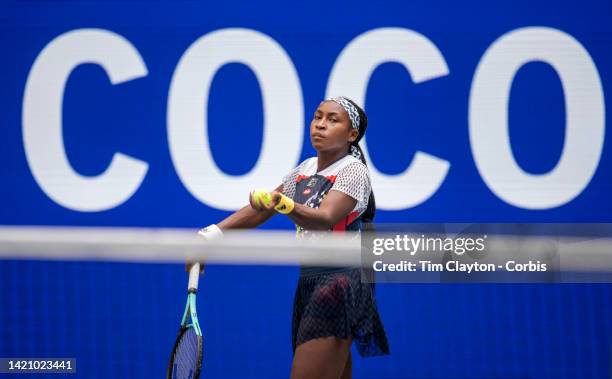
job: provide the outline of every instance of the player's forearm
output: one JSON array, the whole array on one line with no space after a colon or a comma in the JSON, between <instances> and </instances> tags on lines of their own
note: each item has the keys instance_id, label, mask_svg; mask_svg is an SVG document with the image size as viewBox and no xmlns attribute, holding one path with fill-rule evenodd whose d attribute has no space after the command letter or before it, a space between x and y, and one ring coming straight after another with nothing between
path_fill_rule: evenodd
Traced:
<instances>
[{"instance_id":1,"label":"player's forearm","mask_svg":"<svg viewBox=\"0 0 612 379\"><path fill-rule=\"evenodd\" d=\"M253 208L259 210L275 210L286 215L296 224L305 229L314 230L328 230L332 228L345 217L355 208L357 200L339 191L330 191L318 208L314 208L294 202L291 198L289 198L278 191L274 191L270 194L264 190L256 190L251 193L250 203Z\"/></svg>"},{"instance_id":2,"label":"player's forearm","mask_svg":"<svg viewBox=\"0 0 612 379\"><path fill-rule=\"evenodd\" d=\"M276 213L274 210L265 210L259 211L254 209L249 205L247 205L232 214L220 222L216 224L221 230L234 229L247 229L254 228L264 223Z\"/></svg>"},{"instance_id":3,"label":"player's forearm","mask_svg":"<svg viewBox=\"0 0 612 379\"><path fill-rule=\"evenodd\" d=\"M339 220L334 220L331 214L319 208L319 209L312 208L301 204L295 204L293 211L287 215L294 223L305 229L312 230L327 230L332 228Z\"/></svg>"}]
</instances>

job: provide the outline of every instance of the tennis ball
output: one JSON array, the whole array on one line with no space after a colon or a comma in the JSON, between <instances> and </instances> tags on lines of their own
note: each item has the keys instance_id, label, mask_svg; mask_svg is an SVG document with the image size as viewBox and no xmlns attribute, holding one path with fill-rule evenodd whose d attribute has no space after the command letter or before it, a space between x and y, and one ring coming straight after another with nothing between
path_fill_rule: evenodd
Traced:
<instances>
[{"instance_id":1,"label":"tennis ball","mask_svg":"<svg viewBox=\"0 0 612 379\"><path fill-rule=\"evenodd\" d=\"M260 204L264 204L265 206L269 206L271 201L271 196L269 192L265 190L256 190L254 191L253 192L253 198L255 202L256 203Z\"/></svg>"}]
</instances>

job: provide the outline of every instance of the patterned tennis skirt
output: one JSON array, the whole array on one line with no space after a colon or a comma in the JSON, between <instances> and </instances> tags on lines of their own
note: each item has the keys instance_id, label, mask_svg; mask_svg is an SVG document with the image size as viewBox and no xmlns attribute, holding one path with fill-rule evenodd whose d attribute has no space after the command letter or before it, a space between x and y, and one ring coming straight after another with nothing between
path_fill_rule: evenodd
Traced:
<instances>
[{"instance_id":1,"label":"patterned tennis skirt","mask_svg":"<svg viewBox=\"0 0 612 379\"><path fill-rule=\"evenodd\" d=\"M293 351L299 345L313 339L332 336L344 339L352 337L358 351L360 355L365 357L389 354L389 347L387 337L379 315L374 295L374 284L361 282L361 270L357 268L331 273L310 275L300 277L296 291L293 311L292 334Z\"/></svg>"}]
</instances>

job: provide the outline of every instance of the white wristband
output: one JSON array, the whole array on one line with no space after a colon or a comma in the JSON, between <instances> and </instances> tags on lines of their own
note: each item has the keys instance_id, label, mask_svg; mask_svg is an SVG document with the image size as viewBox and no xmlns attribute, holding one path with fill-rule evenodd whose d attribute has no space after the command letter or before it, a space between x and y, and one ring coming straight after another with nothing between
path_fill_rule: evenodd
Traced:
<instances>
[{"instance_id":1,"label":"white wristband","mask_svg":"<svg viewBox=\"0 0 612 379\"><path fill-rule=\"evenodd\" d=\"M206 240L210 241L218 239L222 237L223 233L219 227L215 223L208 226L199 230L198 234L206 239ZM200 274L203 274L204 270L204 263L198 265L200 269ZM190 286L192 286L193 276L194 275L190 275ZM195 282L195 287L197 290L197 282Z\"/></svg>"},{"instance_id":2,"label":"white wristband","mask_svg":"<svg viewBox=\"0 0 612 379\"><path fill-rule=\"evenodd\" d=\"M215 240L221 238L223 235L223 233L219 227L215 224L212 224L198 231L198 235L203 236L205 239L210 240Z\"/></svg>"}]
</instances>

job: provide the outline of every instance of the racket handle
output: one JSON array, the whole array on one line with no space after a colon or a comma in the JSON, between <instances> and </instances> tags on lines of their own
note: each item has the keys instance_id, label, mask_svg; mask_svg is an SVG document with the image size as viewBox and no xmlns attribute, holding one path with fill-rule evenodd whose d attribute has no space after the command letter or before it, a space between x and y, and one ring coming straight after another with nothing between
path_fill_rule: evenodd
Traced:
<instances>
[{"instance_id":1,"label":"racket handle","mask_svg":"<svg viewBox=\"0 0 612 379\"><path fill-rule=\"evenodd\" d=\"M200 273L200 262L196 262L191 266L189 274L188 291L192 292L190 291L196 292L198 288L199 277Z\"/></svg>"}]
</instances>

